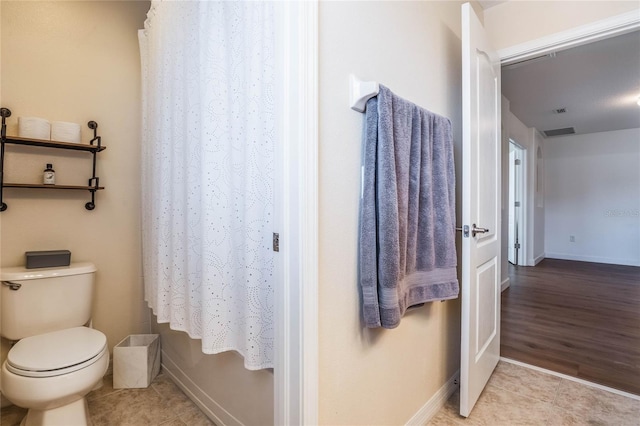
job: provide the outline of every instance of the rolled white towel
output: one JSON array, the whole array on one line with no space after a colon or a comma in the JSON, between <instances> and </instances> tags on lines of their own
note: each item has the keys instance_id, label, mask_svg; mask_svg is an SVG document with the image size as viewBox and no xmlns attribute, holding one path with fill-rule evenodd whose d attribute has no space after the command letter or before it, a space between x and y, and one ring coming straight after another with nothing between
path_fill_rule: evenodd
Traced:
<instances>
[{"instance_id":1,"label":"rolled white towel","mask_svg":"<svg viewBox=\"0 0 640 426\"><path fill-rule=\"evenodd\" d=\"M81 128L80 124L75 123L55 121L51 123L51 140L55 141L77 143L81 143Z\"/></svg>"},{"instance_id":2,"label":"rolled white towel","mask_svg":"<svg viewBox=\"0 0 640 426\"><path fill-rule=\"evenodd\" d=\"M49 140L51 135L51 125L46 119L34 117L18 117L18 136L26 138Z\"/></svg>"}]
</instances>

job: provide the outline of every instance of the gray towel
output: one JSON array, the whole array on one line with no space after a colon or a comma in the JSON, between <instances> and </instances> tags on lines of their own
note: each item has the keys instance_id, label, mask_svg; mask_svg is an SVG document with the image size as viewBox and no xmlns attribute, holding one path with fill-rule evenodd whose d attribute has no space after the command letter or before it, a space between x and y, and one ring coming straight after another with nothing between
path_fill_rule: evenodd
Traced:
<instances>
[{"instance_id":1,"label":"gray towel","mask_svg":"<svg viewBox=\"0 0 640 426\"><path fill-rule=\"evenodd\" d=\"M379 94L367 102L366 108L364 134L362 195L360 213L359 268L364 322L367 327L396 328L407 308L426 302L457 298L459 291L456 269L457 260L455 242L455 178L451 124L449 119L430 112L393 94L388 88L381 85Z\"/></svg>"}]
</instances>

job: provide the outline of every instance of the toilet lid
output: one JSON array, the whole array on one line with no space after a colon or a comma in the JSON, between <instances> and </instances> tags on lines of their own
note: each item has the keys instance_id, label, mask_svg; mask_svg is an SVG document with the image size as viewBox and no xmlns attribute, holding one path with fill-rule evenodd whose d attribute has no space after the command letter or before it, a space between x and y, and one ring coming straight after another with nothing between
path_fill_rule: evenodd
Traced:
<instances>
[{"instance_id":1,"label":"toilet lid","mask_svg":"<svg viewBox=\"0 0 640 426\"><path fill-rule=\"evenodd\" d=\"M40 372L64 369L87 361L102 353L106 346L106 336L98 330L82 327L76 327L25 338L19 341L12 347L7 356L8 365L19 370L35 372Z\"/></svg>"}]
</instances>

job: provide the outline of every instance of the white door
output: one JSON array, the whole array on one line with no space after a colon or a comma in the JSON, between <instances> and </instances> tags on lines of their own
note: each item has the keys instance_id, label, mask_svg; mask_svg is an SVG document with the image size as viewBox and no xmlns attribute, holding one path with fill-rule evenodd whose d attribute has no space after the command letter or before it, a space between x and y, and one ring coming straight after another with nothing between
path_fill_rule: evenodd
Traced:
<instances>
[{"instance_id":1,"label":"white door","mask_svg":"<svg viewBox=\"0 0 640 426\"><path fill-rule=\"evenodd\" d=\"M490 47L483 27L469 3L462 5L463 123L462 179L463 183L462 206L463 227L469 230L462 233L462 283L461 288L462 312L460 415L468 416L497 364L500 350L500 257L501 161L501 111L500 61L497 55Z\"/></svg>"}]
</instances>

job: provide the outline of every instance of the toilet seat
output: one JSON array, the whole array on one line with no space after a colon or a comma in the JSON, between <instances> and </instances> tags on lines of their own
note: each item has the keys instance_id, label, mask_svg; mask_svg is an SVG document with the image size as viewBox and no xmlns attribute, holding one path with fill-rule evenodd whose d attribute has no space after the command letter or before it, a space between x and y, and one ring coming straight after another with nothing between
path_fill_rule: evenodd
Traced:
<instances>
[{"instance_id":1,"label":"toilet seat","mask_svg":"<svg viewBox=\"0 0 640 426\"><path fill-rule=\"evenodd\" d=\"M100 359L108 349L105 335L99 331L85 327L75 327L26 338L19 341L12 347L7 356L7 370L14 374L27 377L51 377L70 373L85 368Z\"/></svg>"}]
</instances>

